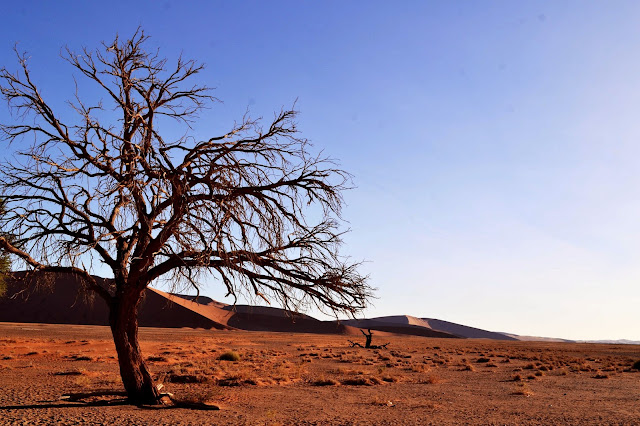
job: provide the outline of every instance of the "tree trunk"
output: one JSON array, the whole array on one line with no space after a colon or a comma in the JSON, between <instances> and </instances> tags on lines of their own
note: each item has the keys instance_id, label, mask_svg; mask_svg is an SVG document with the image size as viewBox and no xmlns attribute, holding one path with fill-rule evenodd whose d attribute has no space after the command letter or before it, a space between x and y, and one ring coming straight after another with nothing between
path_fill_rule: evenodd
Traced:
<instances>
[{"instance_id":1,"label":"tree trunk","mask_svg":"<svg viewBox=\"0 0 640 426\"><path fill-rule=\"evenodd\" d=\"M130 402L137 404L157 404L159 399L158 391L148 370L142 356L138 340L138 326L137 311L141 298L142 292L123 292L114 301L110 310L110 325L118 357L121 377Z\"/></svg>"}]
</instances>

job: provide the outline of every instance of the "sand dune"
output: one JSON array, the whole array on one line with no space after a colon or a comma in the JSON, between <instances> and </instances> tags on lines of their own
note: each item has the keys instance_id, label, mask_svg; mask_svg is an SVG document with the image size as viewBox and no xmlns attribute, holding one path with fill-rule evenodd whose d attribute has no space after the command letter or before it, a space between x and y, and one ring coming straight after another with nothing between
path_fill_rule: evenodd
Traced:
<instances>
[{"instance_id":1,"label":"sand dune","mask_svg":"<svg viewBox=\"0 0 640 426\"><path fill-rule=\"evenodd\" d=\"M287 315L284 310L270 307L231 306L217 302L205 296L176 295L152 288L147 288L139 310L139 325L143 327L161 327L176 328L183 327L213 329L238 329L258 331L272 331L360 335L358 330L347 325L330 321L320 321L305 315ZM86 298L80 282L72 274L47 275L36 283L25 283L23 279L24 273L17 272L7 279L7 293L0 301L0 322L100 325L108 325L108 310L105 302L99 297Z\"/></svg>"},{"instance_id":2,"label":"sand dune","mask_svg":"<svg viewBox=\"0 0 640 426\"><path fill-rule=\"evenodd\" d=\"M495 340L519 340L515 337L503 333L493 332L440 320L429 318L421 318L405 315L398 315L373 318L365 320L347 320L344 322L350 325L384 331L389 331L393 329L395 333L444 337L477 338L483 338Z\"/></svg>"},{"instance_id":3,"label":"sand dune","mask_svg":"<svg viewBox=\"0 0 640 426\"><path fill-rule=\"evenodd\" d=\"M359 328L378 330L377 336L388 334L402 334L428 337L461 338L480 338L496 340L542 340L546 338L533 338L489 331L431 318L422 318L405 315L388 316L357 320L321 321L307 315L289 312L275 307L224 304L202 295L197 296L168 293L148 287L139 310L139 325L143 327L157 327L178 328L183 327L208 329L318 333L353 335L360 336ZM7 279L7 293L0 301L0 322L7 322L96 325L108 325L108 310L105 302L99 297L88 298L79 281L72 275L46 275L36 283L26 284L23 279L24 273L18 272ZM107 286L108 280L96 277Z\"/></svg>"},{"instance_id":4,"label":"sand dune","mask_svg":"<svg viewBox=\"0 0 640 426\"><path fill-rule=\"evenodd\" d=\"M519 340L516 338L504 333L494 332L467 326L441 320L429 318L422 318L432 329L449 333L468 338L483 338L495 340Z\"/></svg>"},{"instance_id":5,"label":"sand dune","mask_svg":"<svg viewBox=\"0 0 640 426\"><path fill-rule=\"evenodd\" d=\"M450 333L434 330L429 327L419 325L411 324L409 318L402 316L395 316L391 317L382 317L370 319L364 319L342 320L342 323L355 327L380 331L389 333L421 336L428 337L453 338L458 338L462 336L456 336ZM404 317L407 321L402 321Z\"/></svg>"}]
</instances>

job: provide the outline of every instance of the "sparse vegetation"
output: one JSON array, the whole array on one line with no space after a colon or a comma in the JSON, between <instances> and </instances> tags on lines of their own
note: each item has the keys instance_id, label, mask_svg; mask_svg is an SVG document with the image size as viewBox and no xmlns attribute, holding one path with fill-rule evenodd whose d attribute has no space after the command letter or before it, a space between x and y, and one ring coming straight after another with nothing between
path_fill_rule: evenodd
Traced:
<instances>
[{"instance_id":1,"label":"sparse vegetation","mask_svg":"<svg viewBox=\"0 0 640 426\"><path fill-rule=\"evenodd\" d=\"M519 395L528 397L533 395L534 394L532 390L528 387L526 383L523 383L519 384L517 389L511 394L515 395Z\"/></svg>"},{"instance_id":2,"label":"sparse vegetation","mask_svg":"<svg viewBox=\"0 0 640 426\"><path fill-rule=\"evenodd\" d=\"M609 377L609 375L600 371L598 371L593 377L593 378L598 379L608 379Z\"/></svg>"},{"instance_id":3,"label":"sparse vegetation","mask_svg":"<svg viewBox=\"0 0 640 426\"><path fill-rule=\"evenodd\" d=\"M228 351L226 352L225 352L219 356L219 360L226 361L236 362L240 360L240 354L234 351Z\"/></svg>"},{"instance_id":4,"label":"sparse vegetation","mask_svg":"<svg viewBox=\"0 0 640 426\"><path fill-rule=\"evenodd\" d=\"M162 394L172 394L170 399L180 407L196 409L214 409L207 405L219 406L230 416L242 409L243 422L262 425L264 413L282 396L299 398L304 405L324 407L329 403L341 410L350 410L372 423L394 420L383 415L385 410L401 416L410 416L417 410L427 410L435 415L432 421L446 423L453 410L465 409L455 404L461 398L477 412L490 416L495 424L510 424L509 419L485 409L487 395L492 395L491 406L519 407L518 398L536 398L526 407L546 406L558 397L567 402L567 406L592 397L594 390L610 392L612 400L604 403L628 407L629 401L625 383L633 383L637 375L622 373L634 362L626 355L616 355L617 351L607 352L607 346L585 346L591 349L613 354L610 359L600 355L573 359L577 351L574 346L565 354L560 346L551 348L557 353L554 358L518 345L494 351L486 350L495 343L485 342L480 350L476 349L477 342L452 342L452 348L443 347L437 359L448 359L448 364L432 364L433 351L417 349L418 339L391 337L395 352L392 364L379 358L389 351L376 352L342 347L336 349L333 336L305 336L313 341L306 345L297 344L297 336L264 333L248 334L189 332L201 337L196 339L187 334L177 343L143 340L144 350L153 356L154 382L164 384ZM117 389L122 386L117 371L118 362L110 353L113 344L107 340L91 339L89 345L79 339L66 343L71 340L1 339L0 353L15 358L1 361L2 376L39 377L44 368L40 361L58 366L46 376L47 386L67 387L76 392L90 393L95 390ZM301 408L296 414L282 413L273 423L296 423L306 408ZM584 361L600 368L585 376L581 371L569 372L568 368L580 366ZM220 362L218 358L227 351L241 354L240 362ZM495 360L496 368L484 368L493 362L475 363L480 357ZM94 357L93 363L79 363L74 360L82 356ZM111 396L84 400L108 404ZM338 354L347 362L340 362L340 358L322 358L322 354ZM522 370L520 366L542 362L534 369ZM431 409L428 401L436 396L440 403ZM554 409L545 414L552 420L559 420ZM506 351L512 363L499 363ZM604 369L620 364L619 374ZM460 370L468 365L476 369L475 374ZM533 348L546 348L545 344L527 343ZM367 417L361 410L370 410L375 417ZM561 366L551 371L548 367L551 363ZM239 395L250 393L250 401ZM584 380L589 380L588 389L584 389ZM10 384L8 392L17 392ZM31 351L39 354L26 357ZM332 394L330 402L325 399ZM62 408L55 412L64 413Z\"/></svg>"},{"instance_id":5,"label":"sparse vegetation","mask_svg":"<svg viewBox=\"0 0 640 426\"><path fill-rule=\"evenodd\" d=\"M443 382L443 380L440 376L434 375L428 375L428 376L422 379L420 379L420 383L425 384L438 384Z\"/></svg>"}]
</instances>

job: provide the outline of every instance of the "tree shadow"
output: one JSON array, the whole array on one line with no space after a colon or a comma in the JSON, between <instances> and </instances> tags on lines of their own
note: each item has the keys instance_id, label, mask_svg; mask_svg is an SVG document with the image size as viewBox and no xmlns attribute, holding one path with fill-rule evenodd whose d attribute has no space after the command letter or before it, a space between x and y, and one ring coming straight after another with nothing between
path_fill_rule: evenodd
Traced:
<instances>
[{"instance_id":1,"label":"tree shadow","mask_svg":"<svg viewBox=\"0 0 640 426\"><path fill-rule=\"evenodd\" d=\"M183 400L174 399L170 397L167 404L149 405L132 403L127 397L127 393L122 391L102 390L101 391L67 394L63 395L59 400L51 401L40 401L36 403L29 404L0 406L0 411L5 410L39 409L52 408L89 407L114 406L130 405L143 409L155 410L179 408L197 410L220 410L219 406L208 403Z\"/></svg>"},{"instance_id":2,"label":"tree shadow","mask_svg":"<svg viewBox=\"0 0 640 426\"><path fill-rule=\"evenodd\" d=\"M29 404L11 405L0 406L0 410L7 410L12 409L16 410L25 409L54 408L67 408L71 407L100 406L130 405L126 392L111 390L98 390L100 391L64 394L57 400L47 400Z\"/></svg>"}]
</instances>

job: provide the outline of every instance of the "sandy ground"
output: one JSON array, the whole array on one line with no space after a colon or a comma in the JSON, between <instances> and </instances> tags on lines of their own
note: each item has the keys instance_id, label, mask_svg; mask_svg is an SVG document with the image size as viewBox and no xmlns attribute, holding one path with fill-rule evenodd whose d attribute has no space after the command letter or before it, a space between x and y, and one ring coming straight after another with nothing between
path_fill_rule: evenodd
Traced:
<instances>
[{"instance_id":1,"label":"sandy ground","mask_svg":"<svg viewBox=\"0 0 640 426\"><path fill-rule=\"evenodd\" d=\"M406 336L374 337L374 344L390 342L388 349L370 350L350 347L345 336L180 329L141 329L141 342L153 373L175 397L191 401L206 401L220 406L220 411L205 411L180 408L152 409L119 404L116 396L88 399L89 404L59 400L64 393L121 389L113 345L107 327L0 323L0 424L202 424L265 425L288 424L315 425L387 424L394 425L423 424L640 424L640 372L628 369L640 356L639 346L440 339ZM239 361L220 361L220 355L232 350L240 355Z\"/></svg>"}]
</instances>

